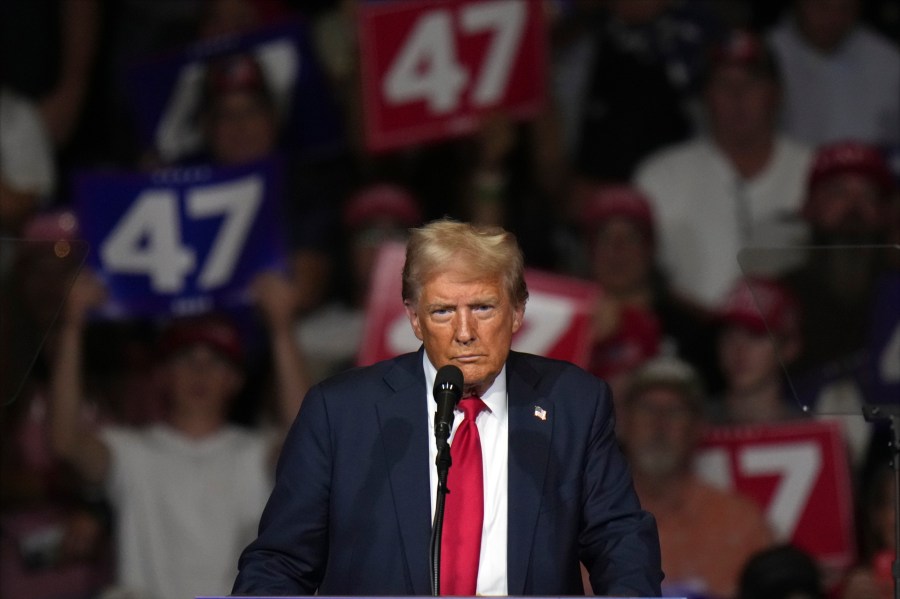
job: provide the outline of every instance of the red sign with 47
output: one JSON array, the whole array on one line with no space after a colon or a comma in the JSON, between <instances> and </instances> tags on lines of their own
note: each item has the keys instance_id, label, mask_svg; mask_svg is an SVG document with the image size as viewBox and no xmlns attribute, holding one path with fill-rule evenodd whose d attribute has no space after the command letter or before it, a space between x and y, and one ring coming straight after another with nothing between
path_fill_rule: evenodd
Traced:
<instances>
[{"instance_id":1,"label":"red sign with 47","mask_svg":"<svg viewBox=\"0 0 900 599\"><path fill-rule=\"evenodd\" d=\"M499 110L515 118L526 118L538 113L544 96L546 61L546 46L542 2L523 0L434 0L419 2L389 1L359 3L358 16L363 103L367 147L373 151L384 151L406 146L470 133L478 126L479 116Z\"/></svg>"}]
</instances>

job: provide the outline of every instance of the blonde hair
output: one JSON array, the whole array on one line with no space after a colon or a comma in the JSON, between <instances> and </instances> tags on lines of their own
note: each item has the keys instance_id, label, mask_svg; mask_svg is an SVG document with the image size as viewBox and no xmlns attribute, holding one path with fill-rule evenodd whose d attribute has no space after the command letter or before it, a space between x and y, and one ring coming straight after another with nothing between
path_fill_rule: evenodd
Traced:
<instances>
[{"instance_id":1,"label":"blonde hair","mask_svg":"<svg viewBox=\"0 0 900 599\"><path fill-rule=\"evenodd\" d=\"M510 300L516 306L523 306L529 297L524 277L524 258L514 235L500 227L474 225L443 218L429 223L422 227L411 229L406 251L406 259L402 275L402 297L405 302L417 302L423 286L426 281L444 269L455 259L462 259L474 277L501 277Z\"/></svg>"}]
</instances>

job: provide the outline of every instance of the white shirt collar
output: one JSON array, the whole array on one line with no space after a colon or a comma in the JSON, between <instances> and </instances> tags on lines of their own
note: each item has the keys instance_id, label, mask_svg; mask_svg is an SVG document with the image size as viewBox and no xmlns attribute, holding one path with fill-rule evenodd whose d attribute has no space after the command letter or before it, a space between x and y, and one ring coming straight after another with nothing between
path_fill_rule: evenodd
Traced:
<instances>
[{"instance_id":1,"label":"white shirt collar","mask_svg":"<svg viewBox=\"0 0 900 599\"><path fill-rule=\"evenodd\" d=\"M503 368L494 381L481 398L487 406L492 414L500 418L505 418L507 410L507 398L506 367L504 363ZM436 410L436 403L433 396L433 388L437 370L432 364L429 359L427 353L423 351L423 364L426 383L427 395L427 399L429 407L429 414L433 415ZM429 418L430 423L434 418Z\"/></svg>"}]
</instances>

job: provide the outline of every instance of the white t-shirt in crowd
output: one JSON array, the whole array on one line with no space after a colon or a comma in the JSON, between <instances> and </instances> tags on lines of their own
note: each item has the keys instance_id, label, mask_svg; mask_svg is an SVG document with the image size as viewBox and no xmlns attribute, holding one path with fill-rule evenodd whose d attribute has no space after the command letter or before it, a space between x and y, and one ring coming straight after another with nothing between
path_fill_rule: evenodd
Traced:
<instances>
[{"instance_id":1,"label":"white t-shirt in crowd","mask_svg":"<svg viewBox=\"0 0 900 599\"><path fill-rule=\"evenodd\" d=\"M274 440L269 435L236 427L228 427L209 437L198 440L186 437L168 425L155 425L145 429L106 428L102 435L110 450L112 463L107 487L115 513L118 585L141 599L186 599L201 595L226 595L230 593L237 570L237 560L244 547L255 538L259 519L273 485L270 458Z\"/></svg>"},{"instance_id":2,"label":"white t-shirt in crowd","mask_svg":"<svg viewBox=\"0 0 900 599\"><path fill-rule=\"evenodd\" d=\"M810 45L801 36L791 18L782 21L771 33L770 40L779 63L784 91L783 130L796 139L815 145L846 139L854 139L874 144L894 146L900 144L900 49L864 26L857 26L833 53L825 54Z\"/></svg>"},{"instance_id":3,"label":"white t-shirt in crowd","mask_svg":"<svg viewBox=\"0 0 900 599\"><path fill-rule=\"evenodd\" d=\"M796 215L802 205L811 154L810 148L779 136L769 163L761 173L749 180L742 178L725 155L709 138L701 137L659 151L643 162L636 171L635 182L649 197L653 204L659 235L657 254L674 288L682 294L708 307L715 307L742 272L738 259L739 251L746 247L773 247L793 244L806 230L797 220Z\"/></svg>"}]
</instances>

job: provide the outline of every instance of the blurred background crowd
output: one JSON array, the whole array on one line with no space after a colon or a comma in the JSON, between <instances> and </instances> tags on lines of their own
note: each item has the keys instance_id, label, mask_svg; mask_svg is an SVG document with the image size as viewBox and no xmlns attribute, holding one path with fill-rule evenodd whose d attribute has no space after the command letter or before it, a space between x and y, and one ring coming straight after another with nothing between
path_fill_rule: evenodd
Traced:
<instances>
[{"instance_id":1,"label":"blurred background crowd","mask_svg":"<svg viewBox=\"0 0 900 599\"><path fill-rule=\"evenodd\" d=\"M310 384L357 363L379 245L404 239L407 229L443 215L514 231L531 268L592 282L602 291L591 318L589 370L610 382L617 405L617 430L642 501L659 522L667 595L713 599L795 598L888 599L895 523L887 425L863 419L874 347L885 349L882 371L896 390L900 360L900 302L895 303L900 261L900 9L892 0L524 0L542 11L546 74L539 110L526 116L486 111L467 133L375 152L366 141L359 20L365 0L6 0L0 7L0 211L3 393L0 415L0 597L43 599L156 599L229 592L239 552L251 538L268 491L279 443ZM250 166L277 155L284 167L276 236L287 257L278 268L255 271L245 289L250 309L237 315L201 310L115 318L101 310L109 295L103 272L88 266L76 277L84 217L75 199L82 173L166 173L176 169ZM707 483L695 474L694 459L710 428L779 427L810 421L837 423L854 535L849 557L835 563L796 543L754 498ZM135 109L155 81L134 76L136 65L226 45L287 24L300 24L322 77L321 85L285 96L283 55L246 52L220 54L178 80L167 119L148 142ZM334 124L325 143L305 143L327 118L292 118L319 105L334 106ZM873 331L886 341L873 347Z\"/></svg>"}]
</instances>

